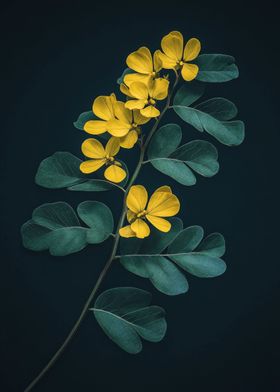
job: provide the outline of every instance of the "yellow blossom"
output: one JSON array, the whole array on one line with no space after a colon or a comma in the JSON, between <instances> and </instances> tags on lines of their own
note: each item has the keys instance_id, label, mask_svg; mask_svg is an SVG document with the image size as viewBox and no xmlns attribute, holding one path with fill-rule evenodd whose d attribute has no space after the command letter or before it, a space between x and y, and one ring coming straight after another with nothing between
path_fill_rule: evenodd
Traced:
<instances>
[{"instance_id":1,"label":"yellow blossom","mask_svg":"<svg viewBox=\"0 0 280 392\"><path fill-rule=\"evenodd\" d=\"M120 101L117 101L114 106L115 112L115 118L111 120L107 123L108 132L116 136L121 135L125 130L126 134L123 136L119 137L120 147L129 149L133 147L137 141L139 135L141 131L140 126L148 122L150 119L141 115L139 110L130 110L126 108L124 103Z\"/></svg>"},{"instance_id":2,"label":"yellow blossom","mask_svg":"<svg viewBox=\"0 0 280 392\"><path fill-rule=\"evenodd\" d=\"M148 202L148 195L144 186L140 185L135 185L130 188L126 201L126 204L128 208L127 215L127 219L130 224L120 229L119 232L120 236L128 238L131 237L144 238L150 235L150 229L145 220L147 220L160 231L167 232L170 230L171 226L170 222L163 217L171 217L177 214L180 208L180 203L177 197L172 192L171 188L168 186L163 186L157 189L152 195Z\"/></svg>"},{"instance_id":3,"label":"yellow blossom","mask_svg":"<svg viewBox=\"0 0 280 392\"><path fill-rule=\"evenodd\" d=\"M114 159L115 155L119 152L120 146L118 138L112 137L107 143L104 150L103 145L97 139L91 138L84 141L81 148L84 155L90 159L81 163L80 168L81 171L86 174L92 173L96 171L106 164L107 167L104 173L104 177L108 180L117 183L123 181L126 176L126 171L121 168L122 164Z\"/></svg>"},{"instance_id":4,"label":"yellow blossom","mask_svg":"<svg viewBox=\"0 0 280 392\"><path fill-rule=\"evenodd\" d=\"M155 106L157 100L162 100L166 98L168 94L169 81L164 78L159 78L154 80L150 80L147 85L142 82L134 82L130 84L128 91L129 95L132 99L128 100L125 104L125 107L131 110L135 109L139 109L142 116L149 118L156 117L160 116L160 112Z\"/></svg>"},{"instance_id":5,"label":"yellow blossom","mask_svg":"<svg viewBox=\"0 0 280 392\"><path fill-rule=\"evenodd\" d=\"M93 103L92 109L93 113L101 120L90 120L85 123L84 128L85 131L90 134L96 135L104 133L107 131L107 122L115 118L114 111L114 106L116 102L116 97L114 93L109 96L100 96L95 99Z\"/></svg>"},{"instance_id":6,"label":"yellow blossom","mask_svg":"<svg viewBox=\"0 0 280 392\"><path fill-rule=\"evenodd\" d=\"M148 83L150 79L153 79L157 77L158 73L161 69L161 61L159 57L158 51L154 52L153 59L150 50L146 47L140 47L138 50L132 53L127 57L126 62L129 68L137 72L136 73L132 73L125 75L124 80L125 85L129 87L133 82L142 82L146 84Z\"/></svg>"},{"instance_id":7,"label":"yellow blossom","mask_svg":"<svg viewBox=\"0 0 280 392\"><path fill-rule=\"evenodd\" d=\"M162 63L162 68L169 69L180 69L183 79L187 81L190 81L196 78L196 77L200 68L195 64L188 63L192 61L197 58L199 54L201 49L201 45L199 40L195 38L189 39L184 48L184 42L183 37L181 33L177 31L173 31L168 34L162 38L161 46L163 53L159 50L158 55Z\"/></svg>"}]
</instances>

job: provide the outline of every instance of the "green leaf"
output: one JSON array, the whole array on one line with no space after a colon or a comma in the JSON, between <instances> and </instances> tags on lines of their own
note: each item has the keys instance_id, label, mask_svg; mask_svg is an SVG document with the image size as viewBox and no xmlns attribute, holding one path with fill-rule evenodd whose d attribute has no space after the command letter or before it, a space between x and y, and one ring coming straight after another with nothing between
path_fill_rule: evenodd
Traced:
<instances>
[{"instance_id":1,"label":"green leaf","mask_svg":"<svg viewBox=\"0 0 280 392\"><path fill-rule=\"evenodd\" d=\"M178 226L173 234L177 233L169 243L168 249L160 247L157 253L152 251L152 243L143 253L143 247L134 242L135 247L131 246L126 247L122 253L121 258L121 264L131 272L141 277L148 278L155 287L160 291L169 295L175 295L186 292L188 288L187 282L178 271L173 269L170 264L170 260L186 271L198 277L205 278L215 277L221 275L226 269L226 264L219 258L225 253L225 242L223 236L218 233L214 233L203 239L204 232L200 226L192 226L182 230L182 226ZM159 235L164 236L165 232ZM145 244L145 239L141 241Z\"/></svg>"},{"instance_id":2,"label":"green leaf","mask_svg":"<svg viewBox=\"0 0 280 392\"><path fill-rule=\"evenodd\" d=\"M118 186L117 185L113 183L109 182L105 180L95 179L90 179L82 183L68 187L68 190L73 191L89 191L94 192L103 191L108 191L114 189Z\"/></svg>"},{"instance_id":3,"label":"green leaf","mask_svg":"<svg viewBox=\"0 0 280 392\"><path fill-rule=\"evenodd\" d=\"M37 172L35 178L35 182L42 187L55 189L64 188L86 181L85 177L79 168L82 161L69 152L56 152L51 156L43 160L40 164Z\"/></svg>"},{"instance_id":4,"label":"green leaf","mask_svg":"<svg viewBox=\"0 0 280 392\"><path fill-rule=\"evenodd\" d=\"M159 171L169 176L181 184L187 186L191 186L195 184L196 184L196 178L192 171L186 166L184 162L176 161L171 159L165 158L159 158L161 159L157 159L151 160L151 164Z\"/></svg>"},{"instance_id":5,"label":"green leaf","mask_svg":"<svg viewBox=\"0 0 280 392\"><path fill-rule=\"evenodd\" d=\"M194 61L199 67L199 72L196 78L197 80L205 82L224 82L229 81L233 79L238 78L239 74L238 67L234 64L235 60L234 57L228 55L218 54L202 54Z\"/></svg>"},{"instance_id":6,"label":"green leaf","mask_svg":"<svg viewBox=\"0 0 280 392\"><path fill-rule=\"evenodd\" d=\"M176 295L184 293L188 291L188 283L185 277L178 269L174 264L164 257L160 256L151 257L138 255L139 256L128 256L121 258L121 264L129 271L139 276L144 278L148 278L155 287L161 292L167 295Z\"/></svg>"},{"instance_id":7,"label":"green leaf","mask_svg":"<svg viewBox=\"0 0 280 392\"><path fill-rule=\"evenodd\" d=\"M32 218L22 226L21 231L24 246L28 249L39 251L49 249L50 254L54 256L63 256L80 251L88 244L98 243L104 241L110 233L108 231L112 226L112 222L109 214L108 207L101 203L95 202L89 202L81 203L78 209L81 214L82 219L88 223L89 227L82 227L76 214L70 205L64 202L57 202L55 203L47 203L37 208L33 211ZM84 217L87 210L88 216Z\"/></svg>"},{"instance_id":8,"label":"green leaf","mask_svg":"<svg viewBox=\"0 0 280 392\"><path fill-rule=\"evenodd\" d=\"M149 145L147 154L148 154L149 159L162 157L166 157L170 155L180 145L182 137L182 132L180 127L176 124L167 124L158 129L151 141Z\"/></svg>"},{"instance_id":9,"label":"green leaf","mask_svg":"<svg viewBox=\"0 0 280 392\"><path fill-rule=\"evenodd\" d=\"M112 214L110 209L104 204L100 202L94 201L86 201L79 204L77 208L78 215L84 223L92 229L87 231L87 242L93 244L102 242L107 239L109 235L113 232L114 222Z\"/></svg>"},{"instance_id":10,"label":"green leaf","mask_svg":"<svg viewBox=\"0 0 280 392\"><path fill-rule=\"evenodd\" d=\"M97 179L92 179L82 173L80 169L81 160L69 152L55 152L52 156L48 157L41 162L35 177L35 182L42 187L53 189L59 189L66 188L73 191L106 191L111 190L117 187L121 184L115 184L105 180ZM126 179L122 184L128 180ZM125 170L127 171L125 164Z\"/></svg>"},{"instance_id":11,"label":"green leaf","mask_svg":"<svg viewBox=\"0 0 280 392\"><path fill-rule=\"evenodd\" d=\"M123 72L121 76L117 79L117 82L120 86L124 81L124 77L128 74L134 73L136 72L129 68L126 68Z\"/></svg>"},{"instance_id":12,"label":"green leaf","mask_svg":"<svg viewBox=\"0 0 280 392\"><path fill-rule=\"evenodd\" d=\"M155 287L160 291L168 295L175 295L185 293L188 289L188 283L186 279L183 275L172 262L165 258L160 256L154 258L144 256L140 257L143 254L160 254L174 239L182 229L183 227L182 221L178 218L170 218L169 220L172 226L169 232L165 233L151 227L151 235L144 240L133 238L128 239L122 238L121 241L120 247L122 255L121 260L121 264L129 271L141 277L148 278ZM137 256L129 256L130 254L134 255L137 254Z\"/></svg>"},{"instance_id":13,"label":"green leaf","mask_svg":"<svg viewBox=\"0 0 280 392\"><path fill-rule=\"evenodd\" d=\"M141 338L151 342L158 342L162 340L166 332L165 312L161 307L150 305L151 301L151 295L146 291L131 287L121 287L108 290L102 293L97 299L92 310L97 321L107 336L121 348L125 351L132 354L139 353L142 349L142 343Z\"/></svg>"},{"instance_id":14,"label":"green leaf","mask_svg":"<svg viewBox=\"0 0 280 392\"><path fill-rule=\"evenodd\" d=\"M197 140L188 143L176 149L180 143L181 139L181 128L173 124L168 124L157 131L151 141L148 150L148 156L149 160L154 167L161 172L171 177L178 182L184 185L190 186L196 184L196 178L192 171L193 170L206 177L210 177L216 174L219 169L219 165L217 161L218 155L216 148L209 142Z\"/></svg>"},{"instance_id":15,"label":"green leaf","mask_svg":"<svg viewBox=\"0 0 280 392\"><path fill-rule=\"evenodd\" d=\"M175 96L173 101L173 105L176 105L189 106L198 100L204 93L205 89L203 85L203 84L193 81L193 82L182 86L177 92Z\"/></svg>"},{"instance_id":16,"label":"green leaf","mask_svg":"<svg viewBox=\"0 0 280 392\"><path fill-rule=\"evenodd\" d=\"M174 254L179 253L185 253L192 252L199 244L203 238L204 234L203 228L199 226L191 226L187 228L186 228L180 232L168 248L168 253Z\"/></svg>"},{"instance_id":17,"label":"green leaf","mask_svg":"<svg viewBox=\"0 0 280 392\"><path fill-rule=\"evenodd\" d=\"M88 111L87 111L80 114L78 118L73 124L75 127L76 128L80 130L84 130L84 126L86 122L91 120L95 120L98 118L93 114L92 110Z\"/></svg>"},{"instance_id":18,"label":"green leaf","mask_svg":"<svg viewBox=\"0 0 280 392\"><path fill-rule=\"evenodd\" d=\"M217 119L221 121L227 121L232 119L237 116L238 111L236 105L232 102L224 98L218 97L216 97L203 102L195 106L196 109L209 114Z\"/></svg>"},{"instance_id":19,"label":"green leaf","mask_svg":"<svg viewBox=\"0 0 280 392\"><path fill-rule=\"evenodd\" d=\"M201 253L206 254L210 256L221 257L224 255L225 251L225 240L223 236L219 233L212 233L203 240L196 250L197 251Z\"/></svg>"},{"instance_id":20,"label":"green leaf","mask_svg":"<svg viewBox=\"0 0 280 392\"><path fill-rule=\"evenodd\" d=\"M193 275L197 277L203 278L207 278L216 277L224 273L226 269L226 265L224 261L219 258L210 256L203 254L198 253L192 254L183 255L175 255L170 258L183 269Z\"/></svg>"},{"instance_id":21,"label":"green leaf","mask_svg":"<svg viewBox=\"0 0 280 392\"><path fill-rule=\"evenodd\" d=\"M218 155L217 149L210 143L206 141L194 140L182 146L175 151L169 158L183 161L186 164L193 170L199 174L206 177L211 177L215 175L219 170Z\"/></svg>"},{"instance_id":22,"label":"green leaf","mask_svg":"<svg viewBox=\"0 0 280 392\"><path fill-rule=\"evenodd\" d=\"M196 108L192 108L184 106L173 106L174 110L181 118L181 119L195 127L200 132L206 131L215 138L222 143L229 146L235 146L239 145L243 142L245 134L244 127L244 123L241 121L220 121L216 118L207 113L201 111Z\"/></svg>"}]
</instances>

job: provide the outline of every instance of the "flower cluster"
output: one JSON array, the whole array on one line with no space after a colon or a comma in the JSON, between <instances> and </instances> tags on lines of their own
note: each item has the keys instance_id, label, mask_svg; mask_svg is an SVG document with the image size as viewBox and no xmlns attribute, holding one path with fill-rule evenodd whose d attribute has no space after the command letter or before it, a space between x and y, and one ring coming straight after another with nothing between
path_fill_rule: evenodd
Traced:
<instances>
[{"instance_id":1,"label":"flower cluster","mask_svg":"<svg viewBox=\"0 0 280 392\"><path fill-rule=\"evenodd\" d=\"M100 135L106 133L110 136L105 148L99 140L92 138L85 140L82 145L82 152L88 159L80 165L80 170L86 174L92 173L105 166L104 177L109 181L120 184L125 178L127 174L121 162L115 158L120 148L131 149L138 142L142 132L142 126L160 115L159 101L165 100L169 92L169 75L163 75L161 71L173 69L177 76L179 71L185 81L192 81L198 74L198 65L189 63L200 54L200 43L198 39L192 38L185 45L181 32L173 31L161 39L161 50L157 50L153 53L146 47L142 47L127 56L126 63L129 68L120 85L120 90L126 97L124 102L118 100L113 92L110 96L98 96L93 103L92 110L96 119L87 121L84 126L84 130L91 135ZM170 223L162 217L174 216L179 210L180 203L169 187L165 186L158 189L152 196L147 206L147 192L142 185L131 186L126 200L128 209L127 218L129 225L120 229L120 235L126 237L134 237L143 238L149 235L150 230L145 220L147 220L159 230L166 232L170 230Z\"/></svg>"}]
</instances>

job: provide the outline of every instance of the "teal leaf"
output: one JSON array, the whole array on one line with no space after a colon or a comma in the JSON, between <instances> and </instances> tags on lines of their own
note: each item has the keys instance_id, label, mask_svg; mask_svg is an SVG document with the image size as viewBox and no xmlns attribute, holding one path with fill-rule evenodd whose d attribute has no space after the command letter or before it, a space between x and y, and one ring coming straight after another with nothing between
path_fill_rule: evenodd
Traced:
<instances>
[{"instance_id":1,"label":"teal leaf","mask_svg":"<svg viewBox=\"0 0 280 392\"><path fill-rule=\"evenodd\" d=\"M234 57L228 55L218 54L202 54L194 61L199 67L199 72L196 79L203 82L226 82L238 78L239 74L238 67L236 66Z\"/></svg>"},{"instance_id":2,"label":"teal leaf","mask_svg":"<svg viewBox=\"0 0 280 392\"><path fill-rule=\"evenodd\" d=\"M44 159L40 164L35 177L35 182L42 187L53 189L58 189L67 188L68 190L79 191L106 191L111 190L120 185L118 185L108 181L99 179L93 179L83 174L80 170L80 165L82 162L79 158L68 152L56 152L51 156ZM125 179L123 183L126 183L127 179ZM127 170L126 166L124 165L125 170Z\"/></svg>"},{"instance_id":3,"label":"teal leaf","mask_svg":"<svg viewBox=\"0 0 280 392\"><path fill-rule=\"evenodd\" d=\"M169 220L172 226L169 232L165 233L151 227L151 235L144 240L133 238L128 239L122 238L121 239L120 249L122 254L121 259L121 264L129 271L141 277L148 278L155 287L160 291L168 295L175 295L185 293L188 289L188 282L184 276L171 261L161 256L154 257L144 256L147 254L159 254L166 249L182 229L183 227L182 221L178 218L170 218Z\"/></svg>"},{"instance_id":4,"label":"teal leaf","mask_svg":"<svg viewBox=\"0 0 280 392\"><path fill-rule=\"evenodd\" d=\"M218 155L216 148L209 142L197 140L190 142L178 148L177 148L181 140L181 128L173 124L168 124L157 131L151 141L148 150L148 156L149 160L154 167L161 172L171 177L178 182L184 185L190 186L196 184L196 178L193 172L194 171L203 176L210 177L216 174L219 170Z\"/></svg>"},{"instance_id":5,"label":"teal leaf","mask_svg":"<svg viewBox=\"0 0 280 392\"><path fill-rule=\"evenodd\" d=\"M184 293L188 291L188 283L185 277L178 269L173 263L164 257L160 256L143 256L142 258L140 254L137 256L128 256L121 258L121 264L129 271L139 276L144 278L148 278L155 287L161 292L167 295L176 295Z\"/></svg>"},{"instance_id":6,"label":"teal leaf","mask_svg":"<svg viewBox=\"0 0 280 392\"><path fill-rule=\"evenodd\" d=\"M144 248L146 239L139 243L139 240L132 241L128 246L121 246L122 255L120 256L121 264L129 271L143 278L148 278L155 287L160 291L168 295L175 295L183 293L188 290L188 284L182 273L178 274L178 270L171 267L171 261L184 270L197 277L206 278L215 277L220 275L226 271L226 263L220 257L225 253L225 244L224 237L218 233L209 234L203 241L204 232L201 226L193 226L183 229L179 224L174 231L172 237L168 240L169 245L166 250L166 246L158 248L157 252L153 252L152 241L148 247ZM162 237L169 233L163 233L159 232ZM154 238L155 247L157 244Z\"/></svg>"},{"instance_id":7,"label":"teal leaf","mask_svg":"<svg viewBox=\"0 0 280 392\"><path fill-rule=\"evenodd\" d=\"M215 257L209 256L204 254L196 253L195 254L189 253L191 254L175 255L171 256L171 259L184 270L197 277L203 278L207 278L216 277L224 273L226 269L226 264L222 259Z\"/></svg>"},{"instance_id":8,"label":"teal leaf","mask_svg":"<svg viewBox=\"0 0 280 392\"><path fill-rule=\"evenodd\" d=\"M97 299L92 310L98 323L108 337L121 348L125 351L132 354L139 353L142 349L142 343L141 338L151 342L158 342L162 340L165 335L167 327L165 319L165 313L162 308L154 305L150 305L151 301L151 295L146 291L131 287L118 287L103 292Z\"/></svg>"},{"instance_id":9,"label":"teal leaf","mask_svg":"<svg viewBox=\"0 0 280 392\"><path fill-rule=\"evenodd\" d=\"M167 124L158 129L151 141L149 145L147 154L148 154L149 159L162 157L166 157L170 155L180 145L182 137L182 132L180 127L176 124Z\"/></svg>"},{"instance_id":10,"label":"teal leaf","mask_svg":"<svg viewBox=\"0 0 280 392\"><path fill-rule=\"evenodd\" d=\"M84 182L80 183L77 184L67 188L68 190L75 191L85 191L90 192L108 191L113 189L118 186L115 184L111 182L105 180L95 179L89 179Z\"/></svg>"},{"instance_id":11,"label":"teal leaf","mask_svg":"<svg viewBox=\"0 0 280 392\"><path fill-rule=\"evenodd\" d=\"M120 86L124 81L124 77L128 74L134 73L136 72L129 68L126 68L123 72L121 76L117 79L117 82Z\"/></svg>"},{"instance_id":12,"label":"teal leaf","mask_svg":"<svg viewBox=\"0 0 280 392\"><path fill-rule=\"evenodd\" d=\"M177 92L175 96L173 101L173 105L177 105L188 106L192 105L195 102L204 94L205 88L202 83L198 83L195 81L191 82L193 83L184 84Z\"/></svg>"},{"instance_id":13,"label":"teal leaf","mask_svg":"<svg viewBox=\"0 0 280 392\"><path fill-rule=\"evenodd\" d=\"M236 105L232 102L224 98L220 97L216 97L203 102L195 106L195 109L207 113L212 116L216 118L217 120L224 121L232 120L238 113L238 111Z\"/></svg>"},{"instance_id":14,"label":"teal leaf","mask_svg":"<svg viewBox=\"0 0 280 392\"><path fill-rule=\"evenodd\" d=\"M188 166L186 166L184 162L182 162L166 158L158 158L160 159L155 159L151 160L151 164L159 171L164 174L169 176L181 184L187 186L191 186L195 184L196 184L196 178L192 171L190 170Z\"/></svg>"},{"instance_id":15,"label":"teal leaf","mask_svg":"<svg viewBox=\"0 0 280 392\"><path fill-rule=\"evenodd\" d=\"M80 251L90 243L98 243L103 241L109 236L108 229L111 222L109 218L108 207L104 205L98 206L96 215L97 219L95 221L93 215L94 209L87 206L87 212L92 215L85 218L83 212L83 202L79 210L84 220L88 223L90 227L82 227L76 214L70 205L64 202L58 202L54 203L49 203L42 205L34 210L32 215L32 219L25 223L21 229L23 244L26 248L34 251L49 250L50 254L54 256L63 256ZM106 216L107 225L100 223L100 218ZM88 202L92 204L97 202Z\"/></svg>"},{"instance_id":16,"label":"teal leaf","mask_svg":"<svg viewBox=\"0 0 280 392\"><path fill-rule=\"evenodd\" d=\"M68 152L55 152L52 156L48 157L41 162L35 177L35 182L42 187L55 189L64 188L86 181L85 177L79 168L82 161L78 158L72 154Z\"/></svg>"},{"instance_id":17,"label":"teal leaf","mask_svg":"<svg viewBox=\"0 0 280 392\"><path fill-rule=\"evenodd\" d=\"M95 120L98 118L93 114L92 110L88 111L87 111L80 114L78 118L73 124L75 127L76 128L80 130L84 130L84 126L86 122L91 120Z\"/></svg>"},{"instance_id":18,"label":"teal leaf","mask_svg":"<svg viewBox=\"0 0 280 392\"><path fill-rule=\"evenodd\" d=\"M209 256L221 257L224 255L225 251L225 240L223 236L219 233L212 233L203 240L196 250L197 251L204 254L211 255Z\"/></svg>"},{"instance_id":19,"label":"teal leaf","mask_svg":"<svg viewBox=\"0 0 280 392\"><path fill-rule=\"evenodd\" d=\"M185 253L192 252L199 244L203 238L204 234L203 228L199 226L191 226L187 228L186 228L180 232L168 248L168 253L174 254L179 253Z\"/></svg>"},{"instance_id":20,"label":"teal leaf","mask_svg":"<svg viewBox=\"0 0 280 392\"><path fill-rule=\"evenodd\" d=\"M199 174L206 177L211 177L215 175L219 170L218 155L217 149L210 143L206 141L198 140L194 140L178 148L169 158L183 161L187 165L193 170Z\"/></svg>"},{"instance_id":21,"label":"teal leaf","mask_svg":"<svg viewBox=\"0 0 280 392\"><path fill-rule=\"evenodd\" d=\"M179 116L183 120L191 125L201 132L205 131L222 143L229 146L235 146L239 145L243 142L245 134L244 123L238 120L234 121L220 121L216 118L207 113L194 108L183 106L173 106L174 110Z\"/></svg>"},{"instance_id":22,"label":"teal leaf","mask_svg":"<svg viewBox=\"0 0 280 392\"><path fill-rule=\"evenodd\" d=\"M87 231L87 242L93 244L102 242L107 239L109 235L113 232L114 226L114 222L111 210L103 203L95 201L86 201L79 204L77 208L77 211L80 218L85 224L92 229Z\"/></svg>"}]
</instances>

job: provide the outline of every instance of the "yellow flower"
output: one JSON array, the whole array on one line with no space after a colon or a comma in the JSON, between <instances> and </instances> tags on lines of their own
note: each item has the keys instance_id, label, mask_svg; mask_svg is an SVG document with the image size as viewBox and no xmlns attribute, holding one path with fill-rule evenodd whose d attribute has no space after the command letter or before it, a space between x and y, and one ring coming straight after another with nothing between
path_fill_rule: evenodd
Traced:
<instances>
[{"instance_id":1,"label":"yellow flower","mask_svg":"<svg viewBox=\"0 0 280 392\"><path fill-rule=\"evenodd\" d=\"M116 97L114 93L109 96L100 96L95 99L92 108L93 113L102 120L90 120L85 123L84 128L85 131L90 134L96 135L104 133L107 131L107 122L114 118L115 118L114 113L114 105L116 102Z\"/></svg>"},{"instance_id":2,"label":"yellow flower","mask_svg":"<svg viewBox=\"0 0 280 392\"><path fill-rule=\"evenodd\" d=\"M125 103L125 107L131 110L135 109L139 109L142 116L150 118L159 116L160 112L155 106L157 100L162 100L166 98L168 94L169 81L164 78L158 78L153 81L151 80L147 85L142 82L134 82L130 84L129 91L129 96L133 98L129 100Z\"/></svg>"},{"instance_id":3,"label":"yellow flower","mask_svg":"<svg viewBox=\"0 0 280 392\"><path fill-rule=\"evenodd\" d=\"M142 82L146 84L152 79L156 78L157 74L161 69L161 60L160 62L158 51L154 52L153 59L150 50L146 47L140 47L138 50L132 53L127 57L126 62L129 68L137 72L135 73L127 74L124 78L124 82L128 87L134 82Z\"/></svg>"},{"instance_id":4,"label":"yellow flower","mask_svg":"<svg viewBox=\"0 0 280 392\"><path fill-rule=\"evenodd\" d=\"M186 81L190 81L194 79L198 75L199 67L195 64L191 64L188 62L196 59L199 54L201 49L201 45L199 40L195 38L191 38L186 44L183 48L184 42L183 37L181 33L177 31L172 31L167 35L162 38L161 45L163 53L159 51L158 55L162 63L162 67L166 69L181 69L182 76Z\"/></svg>"},{"instance_id":5,"label":"yellow flower","mask_svg":"<svg viewBox=\"0 0 280 392\"><path fill-rule=\"evenodd\" d=\"M150 235L150 229L145 220L147 220L160 231L167 232L170 230L171 226L170 222L162 217L171 217L178 213L180 207L180 203L177 197L172 192L171 188L167 186L163 186L154 191L148 203L148 195L144 186L136 185L131 187L127 197L126 202L128 208L127 215L127 219L130 224L120 229L119 232L120 236L128 238L131 237L144 238Z\"/></svg>"},{"instance_id":6,"label":"yellow flower","mask_svg":"<svg viewBox=\"0 0 280 392\"><path fill-rule=\"evenodd\" d=\"M92 173L98 170L104 165L108 166L104 173L105 178L110 181L117 183L123 181L126 176L126 171L121 168L121 163L116 161L114 157L118 152L120 148L119 139L112 136L107 143L104 150L103 145L97 140L93 138L90 138L84 141L81 148L84 155L87 157L92 159L82 162L80 166L81 171L86 174Z\"/></svg>"},{"instance_id":7,"label":"yellow flower","mask_svg":"<svg viewBox=\"0 0 280 392\"><path fill-rule=\"evenodd\" d=\"M119 138L120 146L128 149L132 148L137 141L141 130L139 126L147 123L150 119L141 115L139 110L130 110L126 108L124 103L120 101L117 101L114 106L115 112L115 118L107 122L108 133L109 132L115 136L122 135L125 130L126 134Z\"/></svg>"}]
</instances>

